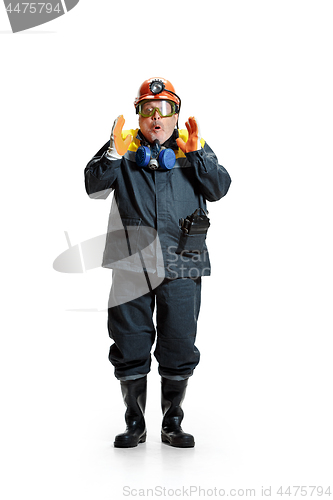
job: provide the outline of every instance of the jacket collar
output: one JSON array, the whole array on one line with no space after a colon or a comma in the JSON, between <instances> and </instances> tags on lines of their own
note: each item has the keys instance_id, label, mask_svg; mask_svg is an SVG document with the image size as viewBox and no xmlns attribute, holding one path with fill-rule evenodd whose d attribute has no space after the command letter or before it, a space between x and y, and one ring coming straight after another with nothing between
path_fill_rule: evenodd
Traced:
<instances>
[{"instance_id":1,"label":"jacket collar","mask_svg":"<svg viewBox=\"0 0 333 500\"><path fill-rule=\"evenodd\" d=\"M178 129L174 129L173 133L168 140L164 142L161 146L175 150L178 150L178 146L176 140L179 136L179 134ZM139 139L142 145L151 147L153 145L145 138L140 129L139 128L136 138Z\"/></svg>"}]
</instances>

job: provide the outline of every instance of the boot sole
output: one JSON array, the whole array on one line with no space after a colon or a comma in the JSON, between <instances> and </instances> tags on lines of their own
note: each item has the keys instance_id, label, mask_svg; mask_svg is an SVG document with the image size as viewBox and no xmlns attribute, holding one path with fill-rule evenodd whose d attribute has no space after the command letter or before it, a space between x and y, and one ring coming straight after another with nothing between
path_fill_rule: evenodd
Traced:
<instances>
[{"instance_id":1,"label":"boot sole","mask_svg":"<svg viewBox=\"0 0 333 500\"><path fill-rule=\"evenodd\" d=\"M139 440L134 442L135 441L115 441L114 443L114 447L121 448L132 448L138 446L138 444L147 442L146 441L147 432L142 436L141 436Z\"/></svg>"},{"instance_id":2,"label":"boot sole","mask_svg":"<svg viewBox=\"0 0 333 500\"><path fill-rule=\"evenodd\" d=\"M195 444L194 440L190 439L186 441L185 439L184 441L178 443L173 441L166 436L162 433L161 434L161 438L162 442L171 446L181 448L191 448L195 446Z\"/></svg>"}]
</instances>

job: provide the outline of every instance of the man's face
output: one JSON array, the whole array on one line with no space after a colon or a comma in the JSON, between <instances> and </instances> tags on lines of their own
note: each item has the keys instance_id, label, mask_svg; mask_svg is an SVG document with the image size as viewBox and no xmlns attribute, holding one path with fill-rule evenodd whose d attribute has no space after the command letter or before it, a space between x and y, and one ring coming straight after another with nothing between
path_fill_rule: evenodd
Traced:
<instances>
[{"instance_id":1,"label":"man's face","mask_svg":"<svg viewBox=\"0 0 333 500\"><path fill-rule=\"evenodd\" d=\"M161 145L168 140L172 135L176 125L178 117L178 114L175 114L169 117L161 117L156 108L154 114L150 117L144 117L139 114L139 126L141 131L146 139L152 144L154 140L158 139ZM158 100L147 101L148 106L149 104L153 107L158 106Z\"/></svg>"}]
</instances>

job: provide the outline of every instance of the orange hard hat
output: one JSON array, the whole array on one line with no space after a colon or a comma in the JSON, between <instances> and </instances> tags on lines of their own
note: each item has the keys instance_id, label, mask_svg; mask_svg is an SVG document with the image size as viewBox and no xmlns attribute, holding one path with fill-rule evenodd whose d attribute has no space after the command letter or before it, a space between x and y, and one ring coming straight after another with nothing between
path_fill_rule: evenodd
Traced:
<instances>
[{"instance_id":1,"label":"orange hard hat","mask_svg":"<svg viewBox=\"0 0 333 500\"><path fill-rule=\"evenodd\" d=\"M144 81L140 87L136 98L134 102L134 106L137 107L138 104L144 100L161 99L166 99L171 101L175 103L177 107L177 112L179 112L181 100L177 95L173 86L170 81L163 78L151 78Z\"/></svg>"}]
</instances>

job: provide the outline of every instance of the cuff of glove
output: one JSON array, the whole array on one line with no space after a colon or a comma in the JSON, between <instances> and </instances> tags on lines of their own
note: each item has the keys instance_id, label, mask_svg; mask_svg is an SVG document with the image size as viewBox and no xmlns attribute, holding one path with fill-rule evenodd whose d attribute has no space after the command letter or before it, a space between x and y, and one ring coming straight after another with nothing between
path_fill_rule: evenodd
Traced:
<instances>
[{"instance_id":1,"label":"cuff of glove","mask_svg":"<svg viewBox=\"0 0 333 500\"><path fill-rule=\"evenodd\" d=\"M105 157L110 160L118 160L122 158L122 156L118 154L117 150L115 148L109 147L107 151L105 153Z\"/></svg>"}]
</instances>

